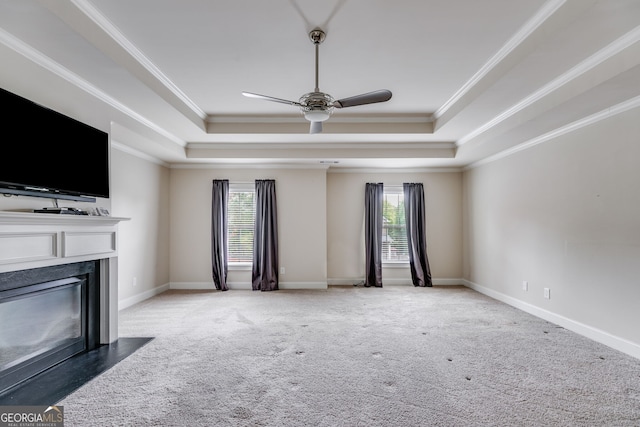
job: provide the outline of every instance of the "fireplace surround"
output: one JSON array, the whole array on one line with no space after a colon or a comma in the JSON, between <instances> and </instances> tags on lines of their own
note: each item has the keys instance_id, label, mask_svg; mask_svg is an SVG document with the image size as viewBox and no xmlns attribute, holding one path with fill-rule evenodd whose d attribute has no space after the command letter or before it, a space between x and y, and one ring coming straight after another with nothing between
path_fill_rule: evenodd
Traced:
<instances>
[{"instance_id":1,"label":"fireplace surround","mask_svg":"<svg viewBox=\"0 0 640 427\"><path fill-rule=\"evenodd\" d=\"M6 212L0 212L0 328L0 392L41 372L50 365L79 353L89 351L101 345L114 343L118 339L117 320L118 311L117 288L117 226L124 218Z\"/></svg>"}]
</instances>

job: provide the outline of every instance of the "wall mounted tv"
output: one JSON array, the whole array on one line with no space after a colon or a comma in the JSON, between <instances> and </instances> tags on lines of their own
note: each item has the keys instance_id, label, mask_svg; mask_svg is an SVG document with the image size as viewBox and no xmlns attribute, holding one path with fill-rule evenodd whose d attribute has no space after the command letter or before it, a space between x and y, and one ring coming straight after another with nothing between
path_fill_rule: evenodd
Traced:
<instances>
[{"instance_id":1,"label":"wall mounted tv","mask_svg":"<svg viewBox=\"0 0 640 427\"><path fill-rule=\"evenodd\" d=\"M109 142L107 133L85 124L0 88L1 123L0 144L0 193L79 201L95 202L97 197L109 198Z\"/></svg>"}]
</instances>

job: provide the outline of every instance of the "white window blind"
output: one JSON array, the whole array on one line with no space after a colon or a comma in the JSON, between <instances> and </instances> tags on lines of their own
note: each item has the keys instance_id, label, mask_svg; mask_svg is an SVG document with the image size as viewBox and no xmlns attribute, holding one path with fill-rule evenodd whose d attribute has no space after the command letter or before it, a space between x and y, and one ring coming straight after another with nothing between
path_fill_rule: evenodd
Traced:
<instances>
[{"instance_id":1,"label":"white window blind","mask_svg":"<svg viewBox=\"0 0 640 427\"><path fill-rule=\"evenodd\" d=\"M251 263L253 260L253 245L255 214L255 193L254 189L247 186L235 185L231 184L229 190L228 213L228 261L231 263Z\"/></svg>"},{"instance_id":2,"label":"white window blind","mask_svg":"<svg viewBox=\"0 0 640 427\"><path fill-rule=\"evenodd\" d=\"M401 263L409 262L406 228L404 204L404 194L402 186L385 186L383 197L383 220L382 243L382 261L390 263L396 262Z\"/></svg>"}]
</instances>

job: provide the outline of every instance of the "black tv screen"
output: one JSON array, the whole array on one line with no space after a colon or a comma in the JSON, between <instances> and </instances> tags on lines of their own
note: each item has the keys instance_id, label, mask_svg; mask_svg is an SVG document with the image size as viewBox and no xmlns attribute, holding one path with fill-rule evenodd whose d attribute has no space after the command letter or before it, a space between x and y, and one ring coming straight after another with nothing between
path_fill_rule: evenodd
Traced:
<instances>
[{"instance_id":1,"label":"black tv screen","mask_svg":"<svg viewBox=\"0 0 640 427\"><path fill-rule=\"evenodd\" d=\"M87 201L95 201L96 197L109 198L109 145L107 133L47 108L0 88L0 103L2 107L0 139L0 193L19 194L31 196Z\"/></svg>"}]
</instances>

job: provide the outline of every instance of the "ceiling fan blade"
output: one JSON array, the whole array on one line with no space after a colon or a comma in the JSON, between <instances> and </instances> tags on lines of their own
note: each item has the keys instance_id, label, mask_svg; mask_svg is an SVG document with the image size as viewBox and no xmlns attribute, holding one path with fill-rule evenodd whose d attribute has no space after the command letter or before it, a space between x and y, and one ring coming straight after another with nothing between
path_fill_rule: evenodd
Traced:
<instances>
[{"instance_id":1,"label":"ceiling fan blade","mask_svg":"<svg viewBox=\"0 0 640 427\"><path fill-rule=\"evenodd\" d=\"M249 92L242 92L243 95L247 97L266 100L290 105L299 106L300 106L300 103L293 101L277 98L269 96L257 94Z\"/></svg>"},{"instance_id":2,"label":"ceiling fan blade","mask_svg":"<svg viewBox=\"0 0 640 427\"><path fill-rule=\"evenodd\" d=\"M323 127L322 122L310 122L310 134L322 133L322 129Z\"/></svg>"},{"instance_id":3,"label":"ceiling fan blade","mask_svg":"<svg viewBox=\"0 0 640 427\"><path fill-rule=\"evenodd\" d=\"M378 90L375 91L346 98L334 101L334 107L339 108L343 108L387 101L391 99L392 95L391 91L387 90Z\"/></svg>"}]
</instances>

